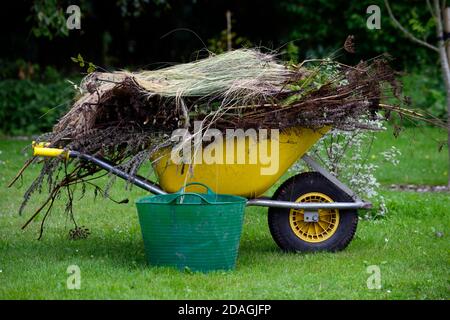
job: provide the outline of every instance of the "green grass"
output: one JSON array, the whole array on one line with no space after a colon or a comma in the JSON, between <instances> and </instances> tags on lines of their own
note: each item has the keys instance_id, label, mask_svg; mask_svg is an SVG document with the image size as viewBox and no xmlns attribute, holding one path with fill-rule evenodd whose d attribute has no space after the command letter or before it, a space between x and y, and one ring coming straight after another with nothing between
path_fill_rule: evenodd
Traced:
<instances>
[{"instance_id":1,"label":"green grass","mask_svg":"<svg viewBox=\"0 0 450 320\"><path fill-rule=\"evenodd\" d=\"M440 152L439 150L440 142L446 142L446 132L440 129L425 127L420 127L416 128L410 128L401 132L397 139L394 137L391 129L380 133L376 133L371 155L372 160L382 168L376 174L378 180L384 184L415 184L446 185L448 177L448 155L446 143ZM392 145L396 146L401 152L399 158L400 162L400 166L395 166L385 163L379 153L388 150Z\"/></svg>"},{"instance_id":2,"label":"green grass","mask_svg":"<svg viewBox=\"0 0 450 320\"><path fill-rule=\"evenodd\" d=\"M450 278L449 231L450 197L448 193L420 193L383 191L390 211L386 219L371 221L361 220L355 238L347 249L338 253L302 254L287 254L280 252L271 238L267 225L266 208L247 208L237 268L234 272L217 272L206 274L180 272L170 268L156 268L147 266L134 203L118 205L103 199L94 200L90 191L83 200L76 202L75 209L79 224L89 227L92 233L87 240L69 241L67 235L72 225L63 212L63 205L58 203L50 217L42 241L37 241L39 222L32 223L26 230L19 229L43 197L37 195L23 217L17 214L24 188L36 173L37 167L27 171L21 187L5 188L6 184L21 166L26 157L20 151L27 142L4 140L0 142L0 171L0 299L77 299L81 298L132 299L374 299L448 299L450 295ZM443 139L445 135L433 129L425 129L424 133L408 131L397 140L387 133L380 133L373 148L376 162L378 152L395 143L403 152L402 161L397 168L381 162L382 167L379 177L384 184L397 183L423 183L442 184L446 182L447 159L445 149L441 154L428 142L430 135ZM66 289L67 266L77 264L81 270L81 290ZM366 282L368 277L367 268L371 265L378 265L381 271L382 289L369 291ZM116 184L111 195L117 199L128 198L132 201L144 193L135 187L130 191L124 191L123 184Z\"/></svg>"}]
</instances>

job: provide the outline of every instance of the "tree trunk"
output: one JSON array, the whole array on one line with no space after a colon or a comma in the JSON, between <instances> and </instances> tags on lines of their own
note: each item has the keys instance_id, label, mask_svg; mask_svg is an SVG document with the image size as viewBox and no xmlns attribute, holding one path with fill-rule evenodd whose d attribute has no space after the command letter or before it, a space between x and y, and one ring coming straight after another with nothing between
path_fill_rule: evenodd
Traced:
<instances>
[{"instance_id":1,"label":"tree trunk","mask_svg":"<svg viewBox=\"0 0 450 320\"><path fill-rule=\"evenodd\" d=\"M448 151L449 165L449 169L447 170L448 174L448 189L450 192L450 100L448 86L447 88L447 116L448 144ZM444 30L447 35L449 35L450 33L450 7L446 7L444 13ZM445 47L447 54L447 61L450 66L450 39L445 39Z\"/></svg>"},{"instance_id":2,"label":"tree trunk","mask_svg":"<svg viewBox=\"0 0 450 320\"><path fill-rule=\"evenodd\" d=\"M443 14L440 7L439 0L434 0L434 8L436 16L436 27L438 39L438 46L440 59L446 91L447 113L447 118L448 146L448 150L449 162L447 171L448 175L448 187L450 191L450 65L448 57L449 57L450 53L446 50L446 46L444 38L444 32L443 25L442 21L445 21L444 25L450 29L450 21L447 21L447 14Z\"/></svg>"},{"instance_id":3,"label":"tree trunk","mask_svg":"<svg viewBox=\"0 0 450 320\"><path fill-rule=\"evenodd\" d=\"M231 11L229 10L226 11L227 29L227 50L230 51L232 50L232 29L231 31L232 26L231 15Z\"/></svg>"}]
</instances>

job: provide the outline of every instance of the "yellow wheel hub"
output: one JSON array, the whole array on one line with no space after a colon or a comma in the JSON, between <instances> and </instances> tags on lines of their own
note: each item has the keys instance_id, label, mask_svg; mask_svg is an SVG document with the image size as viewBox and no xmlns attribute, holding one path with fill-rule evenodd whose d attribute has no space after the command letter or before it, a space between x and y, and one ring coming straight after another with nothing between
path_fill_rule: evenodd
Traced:
<instances>
[{"instance_id":1,"label":"yellow wheel hub","mask_svg":"<svg viewBox=\"0 0 450 320\"><path fill-rule=\"evenodd\" d=\"M336 231L339 224L339 209L319 209L318 212L319 218L317 222L308 222L304 221L304 210L290 209L289 219L291 228L297 237L307 242L316 243L324 241L330 238ZM303 195L298 198L295 202L303 202L307 203L318 202L324 203L325 202L334 202L331 198L324 194L315 192L311 192Z\"/></svg>"}]
</instances>

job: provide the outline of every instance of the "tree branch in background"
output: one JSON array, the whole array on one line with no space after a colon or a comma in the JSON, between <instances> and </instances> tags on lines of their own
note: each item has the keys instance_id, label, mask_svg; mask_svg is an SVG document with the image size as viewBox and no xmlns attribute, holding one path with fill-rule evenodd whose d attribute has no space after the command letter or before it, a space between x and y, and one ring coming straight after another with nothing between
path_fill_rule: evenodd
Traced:
<instances>
[{"instance_id":1,"label":"tree branch in background","mask_svg":"<svg viewBox=\"0 0 450 320\"><path fill-rule=\"evenodd\" d=\"M388 13L391 19L395 26L403 32L407 38L408 38L412 41L417 43L430 49L439 53L439 49L437 47L417 38L404 27L403 27L393 14L388 0L384 0Z\"/></svg>"},{"instance_id":2,"label":"tree branch in background","mask_svg":"<svg viewBox=\"0 0 450 320\"><path fill-rule=\"evenodd\" d=\"M433 17L436 19L436 15L431 5L430 0L426 0L427 7L430 12L430 13L432 16Z\"/></svg>"}]
</instances>

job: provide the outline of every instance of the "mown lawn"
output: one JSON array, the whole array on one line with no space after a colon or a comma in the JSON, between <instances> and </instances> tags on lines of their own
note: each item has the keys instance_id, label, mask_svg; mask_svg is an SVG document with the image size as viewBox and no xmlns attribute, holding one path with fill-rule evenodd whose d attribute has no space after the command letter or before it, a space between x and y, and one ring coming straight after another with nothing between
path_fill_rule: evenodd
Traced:
<instances>
[{"instance_id":1,"label":"mown lawn","mask_svg":"<svg viewBox=\"0 0 450 320\"><path fill-rule=\"evenodd\" d=\"M146 264L143 245L133 200L144 193L136 188L126 192L120 182L114 188L111 195L117 199L129 198L131 203L118 205L103 199L95 200L91 192L74 206L79 225L86 225L92 233L87 240L68 241L68 230L73 226L64 213L62 204L57 204L48 220L43 239L38 242L39 220L24 231L20 228L43 198L37 195L23 217L18 215L18 208L25 188L37 171L37 167L27 171L23 181L9 190L5 185L21 166L26 157L20 150L28 143L23 141L1 140L0 145L0 299L7 299L196 299L446 299L450 299L450 218L450 197L448 193L423 193L383 191L390 211L386 219L371 221L361 220L355 238L346 250L338 253L302 254L283 254L272 241L267 225L266 208L247 208L237 268L234 272L219 272L204 274L181 272L168 268L153 268ZM434 129L410 129L395 140L390 132L379 133L372 150L373 160L383 166L377 175L384 185L395 183L445 184L447 179L447 153L445 149L438 153L436 144L430 138L445 139L445 134ZM382 162L378 153L394 143L402 152L400 165L396 167ZM66 286L68 265L78 265L81 270L81 290L69 290ZM367 288L367 268L370 264L380 267L382 288L371 290Z\"/></svg>"},{"instance_id":2,"label":"mown lawn","mask_svg":"<svg viewBox=\"0 0 450 320\"><path fill-rule=\"evenodd\" d=\"M382 168L377 171L377 178L384 184L414 184L437 185L446 185L448 177L448 153L446 147L446 132L440 129L425 127L418 127L414 128L409 128L401 132L397 138L394 138L392 128L383 132L376 133L374 143L372 149L371 159ZM401 155L397 158L401 161L399 166L388 165L379 154L379 153L388 149L393 145L401 151ZM440 146L443 147L439 152Z\"/></svg>"}]
</instances>

